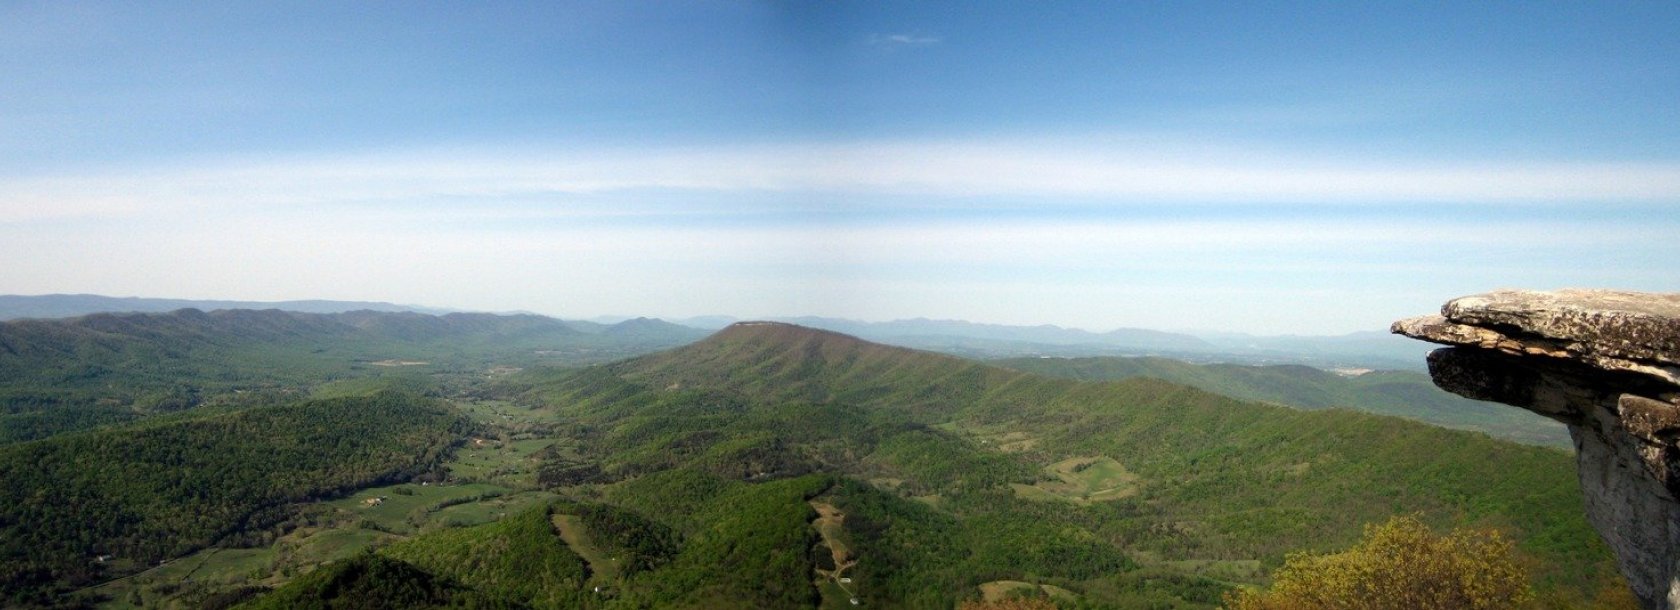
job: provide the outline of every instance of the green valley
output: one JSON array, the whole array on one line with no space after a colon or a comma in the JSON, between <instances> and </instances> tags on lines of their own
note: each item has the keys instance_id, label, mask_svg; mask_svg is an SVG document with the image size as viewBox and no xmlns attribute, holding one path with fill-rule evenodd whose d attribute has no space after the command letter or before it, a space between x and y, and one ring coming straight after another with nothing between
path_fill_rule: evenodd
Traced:
<instances>
[{"instance_id":1,"label":"green valley","mask_svg":"<svg viewBox=\"0 0 1680 610\"><path fill-rule=\"evenodd\" d=\"M1304 410L1238 400L1150 377L1088 382L1050 377L784 324L743 322L686 347L610 362L549 368L533 361L520 340L419 376L371 369L256 399L203 404L0 447L0 467L14 484L0 525L7 559L0 590L12 604L126 607L838 608L843 607L949 608L965 600L1027 595L1072 608L1212 608L1234 587L1262 585L1291 552L1338 550L1358 539L1363 525L1412 514L1434 525L1496 528L1509 533L1531 565L1543 608L1580 607L1618 581L1605 548L1583 518L1568 453L1388 417L1343 410ZM393 353L388 357L444 360L442 339L430 353ZM227 366L186 354L180 366Z\"/></svg>"},{"instance_id":2,"label":"green valley","mask_svg":"<svg viewBox=\"0 0 1680 610\"><path fill-rule=\"evenodd\" d=\"M1680 610L1680 2L1427 2L603 0L456 2L0 0L0 610L467 609L588 610Z\"/></svg>"},{"instance_id":3,"label":"green valley","mask_svg":"<svg viewBox=\"0 0 1680 610\"><path fill-rule=\"evenodd\" d=\"M139 420L154 415L202 406L243 405L292 400L298 393L339 382L379 378L495 375L542 364L568 366L607 361L687 343L699 337L698 330L660 327L641 320L614 326L582 325L583 331L559 320L531 315L504 316L460 313L436 316L407 312L353 311L331 315L268 310L182 310L166 313L97 314L60 320L18 320L0 324L0 443L43 438L62 432Z\"/></svg>"}]
</instances>

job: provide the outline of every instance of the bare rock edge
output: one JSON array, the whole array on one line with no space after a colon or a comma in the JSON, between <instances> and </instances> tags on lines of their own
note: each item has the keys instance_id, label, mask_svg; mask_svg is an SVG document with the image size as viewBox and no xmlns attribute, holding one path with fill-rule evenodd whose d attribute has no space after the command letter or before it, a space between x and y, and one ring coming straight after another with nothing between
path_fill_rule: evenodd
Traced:
<instances>
[{"instance_id":1,"label":"bare rock edge","mask_svg":"<svg viewBox=\"0 0 1680 610\"><path fill-rule=\"evenodd\" d=\"M1587 517L1616 555L1618 566L1645 608L1680 610L1680 396L1680 295L1600 290L1527 291L1503 290L1455 299L1443 305L1441 314L1400 320L1391 327L1393 333L1450 346L1428 354L1428 365L1436 385L1469 398L1500 402L1528 409L1567 424L1575 446Z\"/></svg>"}]
</instances>

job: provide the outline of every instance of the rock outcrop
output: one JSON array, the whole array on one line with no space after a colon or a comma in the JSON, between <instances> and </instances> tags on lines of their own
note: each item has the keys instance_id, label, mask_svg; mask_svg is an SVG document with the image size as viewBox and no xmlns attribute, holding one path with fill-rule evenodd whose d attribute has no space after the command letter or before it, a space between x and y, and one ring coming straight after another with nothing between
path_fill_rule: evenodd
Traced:
<instances>
[{"instance_id":1,"label":"rock outcrop","mask_svg":"<svg viewBox=\"0 0 1680 610\"><path fill-rule=\"evenodd\" d=\"M1459 395L1523 407L1567 424L1576 447L1579 475L1589 519L1616 555L1619 567L1646 608L1680 610L1680 432L1680 295L1591 290L1569 290L1553 292L1499 291L1455 299L1444 305L1441 315L1398 320L1391 329L1396 333L1449 346L1427 356L1434 383Z\"/></svg>"}]
</instances>

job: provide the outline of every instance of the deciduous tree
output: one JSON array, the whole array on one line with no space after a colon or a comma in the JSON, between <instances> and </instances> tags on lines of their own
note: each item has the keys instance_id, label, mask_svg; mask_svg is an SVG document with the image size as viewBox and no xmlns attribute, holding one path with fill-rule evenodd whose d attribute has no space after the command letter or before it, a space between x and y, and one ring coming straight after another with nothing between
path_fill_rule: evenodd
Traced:
<instances>
[{"instance_id":1,"label":"deciduous tree","mask_svg":"<svg viewBox=\"0 0 1680 610\"><path fill-rule=\"evenodd\" d=\"M1458 530L1440 537L1415 516L1399 516L1379 525L1368 525L1362 542L1344 552L1324 555L1294 554L1276 572L1274 584L1270 591L1239 590L1226 597L1228 610L1496 610L1522 607L1533 600L1528 575L1515 554L1513 542L1496 530Z\"/></svg>"}]
</instances>

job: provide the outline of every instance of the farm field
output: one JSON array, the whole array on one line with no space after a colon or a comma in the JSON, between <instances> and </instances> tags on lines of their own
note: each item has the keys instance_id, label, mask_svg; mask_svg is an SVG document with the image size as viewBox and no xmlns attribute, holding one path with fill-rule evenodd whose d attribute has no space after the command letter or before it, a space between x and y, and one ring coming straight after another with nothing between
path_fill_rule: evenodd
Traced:
<instances>
[{"instance_id":1,"label":"farm field","mask_svg":"<svg viewBox=\"0 0 1680 610\"><path fill-rule=\"evenodd\" d=\"M1064 501L1082 505L1126 498L1138 494L1140 478L1113 459L1099 456L1070 458L1045 467L1044 472L1055 479L1028 484L1012 483L1011 487L1021 498L1039 501Z\"/></svg>"}]
</instances>

